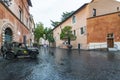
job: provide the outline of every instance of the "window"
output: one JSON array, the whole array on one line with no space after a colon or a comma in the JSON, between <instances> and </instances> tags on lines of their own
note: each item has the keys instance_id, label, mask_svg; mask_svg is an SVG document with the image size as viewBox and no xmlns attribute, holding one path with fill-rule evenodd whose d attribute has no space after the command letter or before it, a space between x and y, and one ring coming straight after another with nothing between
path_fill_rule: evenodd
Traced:
<instances>
[{"instance_id":1,"label":"window","mask_svg":"<svg viewBox=\"0 0 120 80\"><path fill-rule=\"evenodd\" d=\"M26 35L23 35L23 43L27 44L26 43L27 37Z\"/></svg>"},{"instance_id":2,"label":"window","mask_svg":"<svg viewBox=\"0 0 120 80\"><path fill-rule=\"evenodd\" d=\"M93 9L93 16L96 16L96 9Z\"/></svg>"},{"instance_id":3,"label":"window","mask_svg":"<svg viewBox=\"0 0 120 80\"><path fill-rule=\"evenodd\" d=\"M23 18L23 13L21 8L19 6L19 18L22 22Z\"/></svg>"},{"instance_id":4,"label":"window","mask_svg":"<svg viewBox=\"0 0 120 80\"><path fill-rule=\"evenodd\" d=\"M119 11L119 7L117 7L117 11Z\"/></svg>"},{"instance_id":5,"label":"window","mask_svg":"<svg viewBox=\"0 0 120 80\"><path fill-rule=\"evenodd\" d=\"M85 32L85 27L81 27L80 30L80 34L84 34Z\"/></svg>"},{"instance_id":6,"label":"window","mask_svg":"<svg viewBox=\"0 0 120 80\"><path fill-rule=\"evenodd\" d=\"M76 17L74 15L72 18L72 23L76 23Z\"/></svg>"},{"instance_id":7,"label":"window","mask_svg":"<svg viewBox=\"0 0 120 80\"><path fill-rule=\"evenodd\" d=\"M113 33L109 33L108 35L107 33L107 38L114 38L114 34Z\"/></svg>"},{"instance_id":8,"label":"window","mask_svg":"<svg viewBox=\"0 0 120 80\"><path fill-rule=\"evenodd\" d=\"M73 34L76 35L76 31L74 30Z\"/></svg>"},{"instance_id":9,"label":"window","mask_svg":"<svg viewBox=\"0 0 120 80\"><path fill-rule=\"evenodd\" d=\"M19 10L19 18L21 21L22 17L22 12L23 11Z\"/></svg>"},{"instance_id":10,"label":"window","mask_svg":"<svg viewBox=\"0 0 120 80\"><path fill-rule=\"evenodd\" d=\"M27 17L26 18L26 25L29 29L29 21Z\"/></svg>"},{"instance_id":11,"label":"window","mask_svg":"<svg viewBox=\"0 0 120 80\"><path fill-rule=\"evenodd\" d=\"M55 42L57 40L55 36L54 38Z\"/></svg>"}]
</instances>

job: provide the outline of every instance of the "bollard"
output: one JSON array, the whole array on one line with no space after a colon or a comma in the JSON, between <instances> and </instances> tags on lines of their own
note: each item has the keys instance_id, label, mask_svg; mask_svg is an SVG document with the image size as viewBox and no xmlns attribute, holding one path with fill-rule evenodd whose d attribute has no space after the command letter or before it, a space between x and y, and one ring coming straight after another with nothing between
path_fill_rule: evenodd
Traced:
<instances>
[{"instance_id":1,"label":"bollard","mask_svg":"<svg viewBox=\"0 0 120 80\"><path fill-rule=\"evenodd\" d=\"M78 44L78 50L80 50L80 44Z\"/></svg>"}]
</instances>

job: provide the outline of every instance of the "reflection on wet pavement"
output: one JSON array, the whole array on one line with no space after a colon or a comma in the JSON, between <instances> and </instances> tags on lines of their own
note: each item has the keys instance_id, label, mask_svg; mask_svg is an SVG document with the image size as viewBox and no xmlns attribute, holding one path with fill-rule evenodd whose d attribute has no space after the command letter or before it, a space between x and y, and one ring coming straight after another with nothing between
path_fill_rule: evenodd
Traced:
<instances>
[{"instance_id":1,"label":"reflection on wet pavement","mask_svg":"<svg viewBox=\"0 0 120 80\"><path fill-rule=\"evenodd\" d=\"M40 48L40 54L39 54L37 59L34 60L29 58L25 58L12 60L7 60L0 58L0 80L119 80L120 78L120 53L118 52L109 52L91 51L81 51L75 50L69 51L65 49L49 48Z\"/></svg>"},{"instance_id":2,"label":"reflection on wet pavement","mask_svg":"<svg viewBox=\"0 0 120 80\"><path fill-rule=\"evenodd\" d=\"M120 76L120 63L119 65L120 59L120 54L119 52L115 53L107 52L91 51L81 51L73 50L71 51L73 52L69 53L65 50L56 49L55 54L56 52L55 56L55 60L57 64L61 65L61 63L64 64L63 68L59 66L59 67L63 69L63 71L68 72L65 74L69 74L69 76L73 76L75 79L72 80L119 80ZM65 70L65 66L67 67Z\"/></svg>"}]
</instances>

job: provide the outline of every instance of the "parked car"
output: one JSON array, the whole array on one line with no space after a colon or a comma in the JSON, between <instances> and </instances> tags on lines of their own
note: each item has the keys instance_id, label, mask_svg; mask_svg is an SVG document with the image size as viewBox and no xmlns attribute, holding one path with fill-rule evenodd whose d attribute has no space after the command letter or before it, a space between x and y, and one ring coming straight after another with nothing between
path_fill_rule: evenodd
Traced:
<instances>
[{"instance_id":1,"label":"parked car","mask_svg":"<svg viewBox=\"0 0 120 80\"><path fill-rule=\"evenodd\" d=\"M39 53L39 52L38 48L31 47L27 47L24 43L13 42L11 43L5 43L1 48L1 52L3 53L3 57L7 59L13 59L19 56L30 56L32 58L36 58Z\"/></svg>"}]
</instances>

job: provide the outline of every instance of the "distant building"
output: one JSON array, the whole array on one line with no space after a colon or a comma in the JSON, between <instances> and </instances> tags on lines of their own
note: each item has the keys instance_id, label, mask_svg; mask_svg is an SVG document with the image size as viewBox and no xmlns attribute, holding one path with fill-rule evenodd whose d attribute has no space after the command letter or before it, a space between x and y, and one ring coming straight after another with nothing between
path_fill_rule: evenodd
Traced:
<instances>
[{"instance_id":1,"label":"distant building","mask_svg":"<svg viewBox=\"0 0 120 80\"><path fill-rule=\"evenodd\" d=\"M32 14L30 17L30 29L29 27L30 33L30 46L33 46L33 44L35 41L34 42L35 38L34 40L34 33L35 25Z\"/></svg>"},{"instance_id":2,"label":"distant building","mask_svg":"<svg viewBox=\"0 0 120 80\"><path fill-rule=\"evenodd\" d=\"M76 34L77 38L76 40L71 42L71 43L73 46L73 48L78 48L78 44L80 44L80 48L83 49L89 49L106 48L113 48L115 47L120 50L120 2L119 2L115 0L93 0L89 3L85 4L77 10L70 16L53 29L53 34L55 41L56 47L61 47L62 44L63 46L64 41L60 40L60 36L61 30L62 29L66 26L72 26L72 30L75 36Z\"/></svg>"},{"instance_id":3,"label":"distant building","mask_svg":"<svg viewBox=\"0 0 120 80\"><path fill-rule=\"evenodd\" d=\"M48 40L43 39L45 38L40 38L39 43L41 45L49 45L49 44Z\"/></svg>"},{"instance_id":4,"label":"distant building","mask_svg":"<svg viewBox=\"0 0 120 80\"><path fill-rule=\"evenodd\" d=\"M32 6L31 0L3 0L1 1L0 2L0 45L4 44L5 41L10 42L16 41L19 42L25 42L29 45L32 43L30 42L34 42L33 32L32 32L34 28L34 21L29 12L29 6Z\"/></svg>"}]
</instances>

